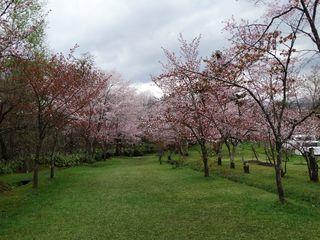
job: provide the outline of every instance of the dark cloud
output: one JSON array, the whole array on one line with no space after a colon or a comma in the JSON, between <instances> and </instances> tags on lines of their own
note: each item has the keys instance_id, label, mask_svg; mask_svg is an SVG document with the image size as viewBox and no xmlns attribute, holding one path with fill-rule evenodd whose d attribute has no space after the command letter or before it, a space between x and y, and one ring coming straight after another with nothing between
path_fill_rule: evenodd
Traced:
<instances>
[{"instance_id":1,"label":"dark cloud","mask_svg":"<svg viewBox=\"0 0 320 240\"><path fill-rule=\"evenodd\" d=\"M244 0L203 0L199 1L189 0L164 0L160 1L142 0L93 0L89 1L83 0L49 0L48 8L52 10L49 16L48 40L51 47L56 51L65 52L77 43L80 47L80 52L89 52L95 56L99 65L106 70L115 69L122 73L125 78L138 83L145 83L150 81L149 74L156 74L160 68L159 62L163 57L161 47L172 49L178 48L177 37L181 32L188 40L202 33L201 53L205 55L226 45L225 35L221 31L223 27L223 22L234 16L238 18L256 18L261 12L258 8L254 9L251 2Z\"/></svg>"}]
</instances>

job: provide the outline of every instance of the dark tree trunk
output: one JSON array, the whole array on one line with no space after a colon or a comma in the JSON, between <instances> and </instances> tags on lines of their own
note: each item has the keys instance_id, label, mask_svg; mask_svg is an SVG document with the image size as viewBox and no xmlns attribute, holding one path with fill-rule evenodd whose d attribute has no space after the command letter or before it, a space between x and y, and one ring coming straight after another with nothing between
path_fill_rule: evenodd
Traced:
<instances>
[{"instance_id":1,"label":"dark tree trunk","mask_svg":"<svg viewBox=\"0 0 320 240\"><path fill-rule=\"evenodd\" d=\"M281 176L284 177L285 177L285 176L287 173L287 163L289 160L288 155L287 157L287 152L285 152L285 155L284 168L281 169Z\"/></svg>"},{"instance_id":2,"label":"dark tree trunk","mask_svg":"<svg viewBox=\"0 0 320 240\"><path fill-rule=\"evenodd\" d=\"M3 138L2 134L0 134L0 142L1 154L1 158L6 161L8 161L9 158L8 155L6 144Z\"/></svg>"},{"instance_id":3,"label":"dark tree trunk","mask_svg":"<svg viewBox=\"0 0 320 240\"><path fill-rule=\"evenodd\" d=\"M53 179L55 175L55 160L54 155L57 143L57 133L54 134L52 149L50 159L50 178Z\"/></svg>"},{"instance_id":4,"label":"dark tree trunk","mask_svg":"<svg viewBox=\"0 0 320 240\"><path fill-rule=\"evenodd\" d=\"M276 155L275 173L276 183L278 195L279 199L281 203L285 203L285 198L284 191L282 183L282 178L281 174L282 170L282 144L281 142L277 142L276 145L277 157Z\"/></svg>"},{"instance_id":5,"label":"dark tree trunk","mask_svg":"<svg viewBox=\"0 0 320 240\"><path fill-rule=\"evenodd\" d=\"M276 177L276 183L278 195L279 199L281 203L285 203L284 190L282 184L281 168L278 166L275 167Z\"/></svg>"},{"instance_id":6,"label":"dark tree trunk","mask_svg":"<svg viewBox=\"0 0 320 240\"><path fill-rule=\"evenodd\" d=\"M235 164L234 160L236 147L232 144L232 147L228 141L225 142L225 143L227 147L229 155L230 161L230 167L231 169L235 169Z\"/></svg>"},{"instance_id":7,"label":"dark tree trunk","mask_svg":"<svg viewBox=\"0 0 320 240\"><path fill-rule=\"evenodd\" d=\"M87 138L85 138L86 149L85 156L85 160L88 161L89 161L91 154L90 140Z\"/></svg>"},{"instance_id":8,"label":"dark tree trunk","mask_svg":"<svg viewBox=\"0 0 320 240\"><path fill-rule=\"evenodd\" d=\"M96 148L95 147L95 140L91 140L93 141L90 141L90 155L91 161L94 161L95 159Z\"/></svg>"},{"instance_id":9,"label":"dark tree trunk","mask_svg":"<svg viewBox=\"0 0 320 240\"><path fill-rule=\"evenodd\" d=\"M189 144L187 140L185 140L185 153L184 151L186 157L187 156L189 155Z\"/></svg>"},{"instance_id":10,"label":"dark tree trunk","mask_svg":"<svg viewBox=\"0 0 320 240\"><path fill-rule=\"evenodd\" d=\"M72 154L74 150L74 144L75 146L74 141L73 134L72 130L69 135L69 142L68 153Z\"/></svg>"},{"instance_id":11,"label":"dark tree trunk","mask_svg":"<svg viewBox=\"0 0 320 240\"><path fill-rule=\"evenodd\" d=\"M178 149L181 156L188 156L188 142L185 140L181 140L178 147L180 148Z\"/></svg>"},{"instance_id":12,"label":"dark tree trunk","mask_svg":"<svg viewBox=\"0 0 320 240\"><path fill-rule=\"evenodd\" d=\"M116 146L115 153L116 156L120 156L121 154L121 140L120 139L116 139L116 144L115 148Z\"/></svg>"},{"instance_id":13,"label":"dark tree trunk","mask_svg":"<svg viewBox=\"0 0 320 240\"><path fill-rule=\"evenodd\" d=\"M210 175L208 161L208 153L205 140L201 140L200 146L201 148L202 159L204 167L204 175L205 177L209 177Z\"/></svg>"},{"instance_id":14,"label":"dark tree trunk","mask_svg":"<svg viewBox=\"0 0 320 240\"><path fill-rule=\"evenodd\" d=\"M172 161L172 156L173 152L170 148L169 153L169 154L167 158L167 161L170 162Z\"/></svg>"},{"instance_id":15,"label":"dark tree trunk","mask_svg":"<svg viewBox=\"0 0 320 240\"><path fill-rule=\"evenodd\" d=\"M34 162L33 180L33 188L37 188L39 184L39 167L40 165L39 160L42 147L43 140L44 139L40 136L38 140L37 147L36 145L36 150ZM42 135L41 133L40 135Z\"/></svg>"},{"instance_id":16,"label":"dark tree trunk","mask_svg":"<svg viewBox=\"0 0 320 240\"><path fill-rule=\"evenodd\" d=\"M95 152L95 141L87 138L85 139L86 143L86 160L87 162L91 162L93 159Z\"/></svg>"},{"instance_id":17,"label":"dark tree trunk","mask_svg":"<svg viewBox=\"0 0 320 240\"><path fill-rule=\"evenodd\" d=\"M310 166L310 180L313 182L319 182L318 171L318 165L316 159L314 155L314 149L312 148L310 148L309 156Z\"/></svg>"},{"instance_id":18,"label":"dark tree trunk","mask_svg":"<svg viewBox=\"0 0 320 240\"><path fill-rule=\"evenodd\" d=\"M267 148L267 146L264 147L265 154L267 158L266 161L270 163L272 163L271 157L269 152Z\"/></svg>"},{"instance_id":19,"label":"dark tree trunk","mask_svg":"<svg viewBox=\"0 0 320 240\"><path fill-rule=\"evenodd\" d=\"M230 158L230 167L231 169L235 169L235 158L236 146L234 145L232 145L232 148Z\"/></svg>"},{"instance_id":20,"label":"dark tree trunk","mask_svg":"<svg viewBox=\"0 0 320 240\"><path fill-rule=\"evenodd\" d=\"M159 149L158 154L160 166L162 164L162 160L164 153L163 149Z\"/></svg>"},{"instance_id":21,"label":"dark tree trunk","mask_svg":"<svg viewBox=\"0 0 320 240\"><path fill-rule=\"evenodd\" d=\"M39 163L37 159L35 159L34 167L33 176L33 188L38 188L39 179L38 174L39 176Z\"/></svg>"},{"instance_id":22,"label":"dark tree trunk","mask_svg":"<svg viewBox=\"0 0 320 240\"><path fill-rule=\"evenodd\" d=\"M217 157L217 162L218 166L222 166L222 143L220 142L216 142L216 144L215 142L213 146Z\"/></svg>"},{"instance_id":23,"label":"dark tree trunk","mask_svg":"<svg viewBox=\"0 0 320 240\"><path fill-rule=\"evenodd\" d=\"M250 172L250 168L248 163L246 161L245 163L244 161L243 166L244 173L249 174Z\"/></svg>"},{"instance_id":24,"label":"dark tree trunk","mask_svg":"<svg viewBox=\"0 0 320 240\"><path fill-rule=\"evenodd\" d=\"M309 157L309 153L305 151L303 151L302 154L306 161L308 170L309 179L311 180L311 170Z\"/></svg>"},{"instance_id":25,"label":"dark tree trunk","mask_svg":"<svg viewBox=\"0 0 320 240\"><path fill-rule=\"evenodd\" d=\"M230 167L231 169L235 169L235 163L234 162L230 162Z\"/></svg>"},{"instance_id":26,"label":"dark tree trunk","mask_svg":"<svg viewBox=\"0 0 320 240\"><path fill-rule=\"evenodd\" d=\"M259 161L259 157L254 145L252 143L252 150L256 160Z\"/></svg>"},{"instance_id":27,"label":"dark tree trunk","mask_svg":"<svg viewBox=\"0 0 320 240\"><path fill-rule=\"evenodd\" d=\"M55 175L55 165L54 161L51 161L50 168L50 178L53 179Z\"/></svg>"},{"instance_id":28,"label":"dark tree trunk","mask_svg":"<svg viewBox=\"0 0 320 240\"><path fill-rule=\"evenodd\" d=\"M182 142L180 142L178 148L179 148L178 151L179 149L179 154L182 156L186 155L184 153L183 146Z\"/></svg>"},{"instance_id":29,"label":"dark tree trunk","mask_svg":"<svg viewBox=\"0 0 320 240\"><path fill-rule=\"evenodd\" d=\"M102 148L103 154L102 158L103 156L103 160L107 160L105 159L109 158L108 151L107 153L108 149L108 145L105 140L104 142L103 140Z\"/></svg>"},{"instance_id":30,"label":"dark tree trunk","mask_svg":"<svg viewBox=\"0 0 320 240\"><path fill-rule=\"evenodd\" d=\"M230 168L231 166L231 149L230 145L228 141L225 141L225 143L227 147L228 152L230 161Z\"/></svg>"},{"instance_id":31,"label":"dark tree trunk","mask_svg":"<svg viewBox=\"0 0 320 240\"><path fill-rule=\"evenodd\" d=\"M265 143L264 149L267 156L267 161L268 159L269 163L275 165L276 163L276 148L273 143L271 139L270 134L268 138L268 143Z\"/></svg>"}]
</instances>

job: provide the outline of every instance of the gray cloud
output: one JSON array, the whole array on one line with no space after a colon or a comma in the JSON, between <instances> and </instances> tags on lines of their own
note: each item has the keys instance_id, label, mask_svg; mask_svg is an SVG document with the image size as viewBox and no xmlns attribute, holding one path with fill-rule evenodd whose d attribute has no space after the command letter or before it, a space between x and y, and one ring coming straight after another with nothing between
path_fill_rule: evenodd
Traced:
<instances>
[{"instance_id":1,"label":"gray cloud","mask_svg":"<svg viewBox=\"0 0 320 240\"><path fill-rule=\"evenodd\" d=\"M226 36L222 34L223 22L232 17L241 18L255 18L261 14L261 9L254 9L253 4L245 0L198 0L164 0L160 1L142 0L93 0L89 1L83 0L49 0L47 7L52 10L49 16L48 41L52 49L61 52L65 52L77 43L80 47L80 52L89 52L95 56L99 66L107 70L116 69L127 79L141 83L150 81L149 75L158 73L160 69L159 61L163 59L161 47L172 49L177 49L178 45L177 40L178 33L182 33L188 40L202 33L201 54L205 55L226 45Z\"/></svg>"}]
</instances>

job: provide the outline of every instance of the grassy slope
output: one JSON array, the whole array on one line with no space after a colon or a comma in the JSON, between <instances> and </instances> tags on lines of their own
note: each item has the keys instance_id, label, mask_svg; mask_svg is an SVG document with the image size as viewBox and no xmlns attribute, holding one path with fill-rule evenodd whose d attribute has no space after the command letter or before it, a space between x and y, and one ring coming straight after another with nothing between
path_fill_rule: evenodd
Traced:
<instances>
[{"instance_id":1,"label":"grassy slope","mask_svg":"<svg viewBox=\"0 0 320 240\"><path fill-rule=\"evenodd\" d=\"M0 195L0 239L317 239L320 234L320 210L305 203L291 201L285 206L279 206L275 195L260 189L232 182L219 177L203 178L201 173L188 168L174 169L167 165L158 165L154 157L115 159L105 163L101 163L90 166L85 166L59 171L57 179L50 182L42 171L40 188L36 191L32 190L29 185L17 188L7 196ZM2 176L0 180L13 182L26 176L21 175Z\"/></svg>"},{"instance_id":2,"label":"grassy slope","mask_svg":"<svg viewBox=\"0 0 320 240\"><path fill-rule=\"evenodd\" d=\"M250 164L250 174L244 174L243 171L241 158L242 154L246 160L254 158L252 153L250 145L245 145L242 149L240 146L236 159L236 169L233 170L229 168L229 159L225 148L223 152L223 167L218 167L214 161L215 157L214 156L210 158L210 165L213 175L218 175L233 181L256 187L265 190L269 192L276 193L274 172L274 168L261 166L254 164ZM287 173L283 181L286 196L293 199L310 203L320 208L320 184L310 182L308 177L307 168L303 158L301 156L291 155L287 167ZM186 160L186 163L197 169L202 169L202 161L199 153L194 149ZM259 156L261 161L265 161L266 158L261 149L259 149ZM178 159L178 156L174 157Z\"/></svg>"}]
</instances>

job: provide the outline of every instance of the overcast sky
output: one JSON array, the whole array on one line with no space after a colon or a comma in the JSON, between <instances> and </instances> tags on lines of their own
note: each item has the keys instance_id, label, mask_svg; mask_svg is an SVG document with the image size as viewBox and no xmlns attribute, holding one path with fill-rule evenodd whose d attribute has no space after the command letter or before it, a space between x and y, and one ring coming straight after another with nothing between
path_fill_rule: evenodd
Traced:
<instances>
[{"instance_id":1,"label":"overcast sky","mask_svg":"<svg viewBox=\"0 0 320 240\"><path fill-rule=\"evenodd\" d=\"M163 0L159 1L155 0L48 0L47 6L50 10L47 35L50 46L53 50L64 53L76 44L80 45L79 52L89 52L95 56L97 64L104 70L116 70L122 74L124 78L133 81L142 88L148 88L150 83L150 74L156 75L161 69L159 62L163 57L161 47L174 50L178 47L177 38L180 32L189 40L202 33L201 55L208 55L213 51L226 45L226 35L222 33L223 22L233 17L251 19L256 18L261 14L261 10L253 5L249 0Z\"/></svg>"}]
</instances>

